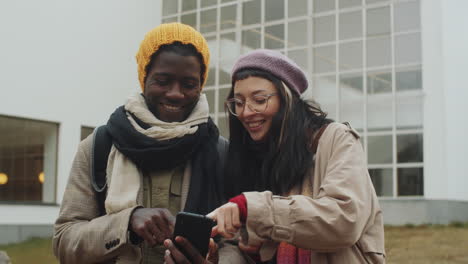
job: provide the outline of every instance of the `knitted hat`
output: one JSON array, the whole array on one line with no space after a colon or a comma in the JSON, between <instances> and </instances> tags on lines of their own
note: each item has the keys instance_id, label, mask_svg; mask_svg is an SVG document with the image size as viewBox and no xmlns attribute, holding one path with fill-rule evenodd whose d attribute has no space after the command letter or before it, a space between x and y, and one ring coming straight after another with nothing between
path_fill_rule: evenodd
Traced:
<instances>
[{"instance_id":1,"label":"knitted hat","mask_svg":"<svg viewBox=\"0 0 468 264\"><path fill-rule=\"evenodd\" d=\"M272 74L281 80L293 91L300 95L307 89L308 85L307 79L304 73L297 64L287 57L279 52L271 50L259 49L248 53L240 57L233 66L232 75L233 76L239 71L245 69L258 69Z\"/></svg>"},{"instance_id":2,"label":"knitted hat","mask_svg":"<svg viewBox=\"0 0 468 264\"><path fill-rule=\"evenodd\" d=\"M203 73L203 79L202 88L207 80L210 56L207 42L203 36L198 31L187 25L179 23L170 23L166 24L162 24L148 32L142 42L136 55L136 58L138 66L138 75L141 88L144 92L144 83L147 72L146 73L146 68L150 61L151 57L162 45L174 43L178 41L184 44L192 44L202 56L205 67L205 71Z\"/></svg>"}]
</instances>

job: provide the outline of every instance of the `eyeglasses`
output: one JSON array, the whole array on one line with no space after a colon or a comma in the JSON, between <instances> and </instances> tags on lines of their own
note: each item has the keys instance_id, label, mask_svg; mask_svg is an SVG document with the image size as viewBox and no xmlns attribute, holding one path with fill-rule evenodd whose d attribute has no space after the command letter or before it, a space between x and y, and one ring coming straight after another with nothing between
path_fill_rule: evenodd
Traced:
<instances>
[{"instance_id":1,"label":"eyeglasses","mask_svg":"<svg viewBox=\"0 0 468 264\"><path fill-rule=\"evenodd\" d=\"M226 99L225 105L228 110L232 115L237 116L238 116L244 111L245 105L248 105L249 109L254 112L257 113L261 113L265 111L268 107L268 103L270 98L273 96L277 95L277 93L271 93L273 94L260 95L256 95L252 96L251 100L242 100L238 98L231 98L227 100Z\"/></svg>"}]
</instances>

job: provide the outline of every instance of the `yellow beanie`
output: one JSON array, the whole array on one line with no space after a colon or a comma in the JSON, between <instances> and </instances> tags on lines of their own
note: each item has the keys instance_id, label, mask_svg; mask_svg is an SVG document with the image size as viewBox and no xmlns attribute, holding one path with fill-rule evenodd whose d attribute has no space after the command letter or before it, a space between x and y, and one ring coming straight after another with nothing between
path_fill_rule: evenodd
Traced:
<instances>
[{"instance_id":1,"label":"yellow beanie","mask_svg":"<svg viewBox=\"0 0 468 264\"><path fill-rule=\"evenodd\" d=\"M210 55L207 42L203 36L198 31L187 25L179 23L169 23L167 24L162 24L148 32L141 44L136 56L138 67L138 75L142 91L144 91L144 83L146 75L146 68L150 61L151 57L162 45L174 43L178 41L184 44L192 44L202 56L205 67L205 71L203 74L203 78L202 89L207 80L209 65Z\"/></svg>"}]
</instances>

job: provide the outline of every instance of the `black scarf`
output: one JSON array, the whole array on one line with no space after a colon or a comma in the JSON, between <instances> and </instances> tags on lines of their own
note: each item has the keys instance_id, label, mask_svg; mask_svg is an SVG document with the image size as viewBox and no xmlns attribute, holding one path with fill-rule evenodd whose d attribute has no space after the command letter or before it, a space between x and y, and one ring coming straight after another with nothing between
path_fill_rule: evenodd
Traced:
<instances>
[{"instance_id":1,"label":"black scarf","mask_svg":"<svg viewBox=\"0 0 468 264\"><path fill-rule=\"evenodd\" d=\"M182 137L166 140L158 140L149 137L136 131L126 116L126 111L122 105L112 114L107 124L108 131L112 138L115 146L120 152L136 164L138 168L145 172L150 172L172 168L185 163L191 159L191 177L189 190L184 211L202 214L207 214L222 204L222 196L223 190L222 175L217 148L219 132L213 121L209 118L207 123L200 124L197 131L193 134L189 134ZM133 119L144 129L151 127L132 114Z\"/></svg>"}]
</instances>

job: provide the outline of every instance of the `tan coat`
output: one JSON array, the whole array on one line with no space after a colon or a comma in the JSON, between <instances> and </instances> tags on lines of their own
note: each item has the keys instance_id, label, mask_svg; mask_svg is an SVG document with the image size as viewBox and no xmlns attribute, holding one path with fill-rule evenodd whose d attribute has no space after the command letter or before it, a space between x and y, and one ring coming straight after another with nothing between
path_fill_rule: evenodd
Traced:
<instances>
[{"instance_id":1,"label":"tan coat","mask_svg":"<svg viewBox=\"0 0 468 264\"><path fill-rule=\"evenodd\" d=\"M93 263L141 263L141 250L139 246L132 244L129 240L129 234L128 227L131 214L136 207L125 209L119 212L98 217L99 213L95 195L90 182L90 158L93 136L89 137L81 142L74 160L62 203L59 216L54 226L53 249L60 262L68 264L78 263L82 264ZM237 248L226 244L219 252L222 263L243 263L246 262ZM182 187L182 208L187 196L188 188ZM143 204L141 191L140 189L138 207ZM187 177L190 178L190 171L184 175L184 186Z\"/></svg>"},{"instance_id":2,"label":"tan coat","mask_svg":"<svg viewBox=\"0 0 468 264\"><path fill-rule=\"evenodd\" d=\"M375 191L368 173L364 152L357 133L348 126L332 122L326 129L320 139L315 160L313 184L311 184L312 175L306 179L302 187L292 193L302 194L285 197L274 196L269 192L246 192L248 215L244 238L252 245L263 244L260 253L262 260L272 259L279 241L285 241L298 247L312 250L310 263L385 263L384 234L382 214Z\"/></svg>"}]
</instances>

